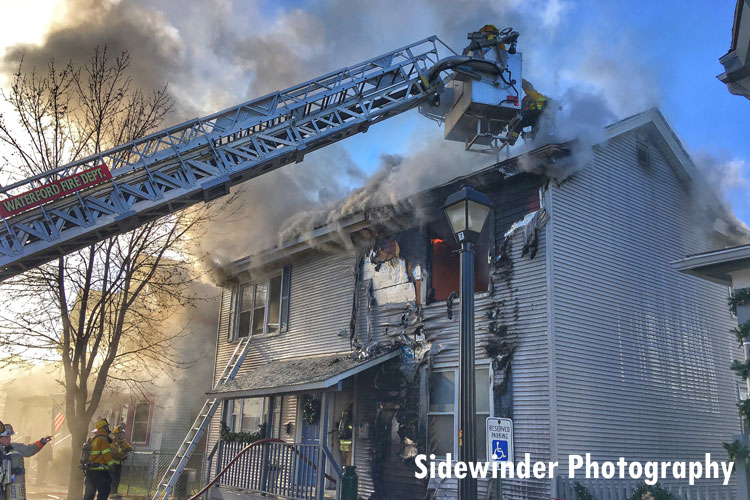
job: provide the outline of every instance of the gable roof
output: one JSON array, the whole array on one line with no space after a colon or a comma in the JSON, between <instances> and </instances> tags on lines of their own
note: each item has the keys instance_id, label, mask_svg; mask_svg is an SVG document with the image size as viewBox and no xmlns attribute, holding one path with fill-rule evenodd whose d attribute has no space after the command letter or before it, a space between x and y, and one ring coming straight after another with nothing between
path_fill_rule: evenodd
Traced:
<instances>
[{"instance_id":1,"label":"gable roof","mask_svg":"<svg viewBox=\"0 0 750 500\"><path fill-rule=\"evenodd\" d=\"M697 168L677 136L667 122L660 110L654 107L605 127L607 140L637 129L643 129L655 143L678 177L684 182L695 181L701 177Z\"/></svg>"},{"instance_id":2,"label":"gable roof","mask_svg":"<svg viewBox=\"0 0 750 500\"><path fill-rule=\"evenodd\" d=\"M718 196L713 187L709 185L703 173L699 170L675 133L659 109L655 107L629 117L604 128L608 140L625 133L637 130L644 133L657 147L678 178L687 186L691 186L703 194L702 202L706 204L707 211L715 217L714 230L732 239L750 237L750 233Z\"/></svg>"},{"instance_id":3,"label":"gable roof","mask_svg":"<svg viewBox=\"0 0 750 500\"><path fill-rule=\"evenodd\" d=\"M608 140L636 130L645 134L658 148L679 179L686 185L695 184L706 193L710 210L723 220L732 231L747 234L747 230L739 230L735 219L709 186L660 110L655 107L621 120L605 127L605 138ZM343 230L353 233L364 228L373 226L377 223L367 213L357 213L316 229L311 233L276 247L266 249L250 257L246 257L235 261L226 266L230 275L249 269L257 265L264 265L310 248L310 242L329 242L333 234ZM551 143L502 161L468 174L454 178L442 184L431 187L407 198L423 201L435 197L443 192L447 193L458 185L470 181L475 183L480 180L482 184L487 183L489 178L494 176L498 180L521 173L518 166L522 158L533 158L543 164L568 155L572 143ZM383 207L371 207L375 210Z\"/></svg>"}]
</instances>

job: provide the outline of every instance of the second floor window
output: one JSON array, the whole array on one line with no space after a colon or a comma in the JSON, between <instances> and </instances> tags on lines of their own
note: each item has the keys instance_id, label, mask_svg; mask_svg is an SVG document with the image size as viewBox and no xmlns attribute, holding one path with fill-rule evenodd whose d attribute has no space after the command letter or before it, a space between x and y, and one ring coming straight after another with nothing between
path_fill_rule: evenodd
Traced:
<instances>
[{"instance_id":1,"label":"second floor window","mask_svg":"<svg viewBox=\"0 0 750 500\"><path fill-rule=\"evenodd\" d=\"M234 325L232 338L242 338L250 336L271 335L287 329L290 291L290 267L285 267L281 274L259 282L239 285L236 289L234 301L234 312L236 319Z\"/></svg>"}]
</instances>

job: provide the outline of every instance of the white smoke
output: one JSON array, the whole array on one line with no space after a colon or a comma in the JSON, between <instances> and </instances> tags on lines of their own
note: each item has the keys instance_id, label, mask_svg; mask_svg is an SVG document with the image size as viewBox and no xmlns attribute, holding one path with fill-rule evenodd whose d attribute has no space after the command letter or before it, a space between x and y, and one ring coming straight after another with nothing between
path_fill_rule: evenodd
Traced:
<instances>
[{"instance_id":1,"label":"white smoke","mask_svg":"<svg viewBox=\"0 0 750 500\"><path fill-rule=\"evenodd\" d=\"M577 146L585 156L598 139L603 125L654 103L660 94L648 67L641 62L639 40L594 29L573 36L565 29L575 5L565 0L522 0L457 2L446 0L404 2L396 0L378 2L327 0L296 8L274 7L259 1L152 2L143 0L65 0L57 22L52 25L41 44L10 47L5 53L0 70L9 75L25 53L25 65L43 67L48 60L84 62L97 44L106 44L113 54L125 49L130 50L136 86L156 89L166 82L177 103L173 122L212 112L359 62L435 33L458 52L466 43L466 33L490 23L520 31L519 48L524 57L524 72L537 88L563 105L551 140L579 139ZM305 162L262 176L240 188L240 205L228 209L225 221L213 223L197 251L215 262L225 262L278 243L279 236L306 232L312 223L299 222L311 207L345 197L355 188L363 186L354 198L336 206L338 215L375 204L386 203L486 165L489 159L463 152L461 145L444 142L441 130L425 123L406 141L409 146L395 163L390 159L399 151L385 142L375 154L383 158L372 182L366 183L365 168L353 159L343 143L306 156ZM283 222L298 211L302 214L291 221Z\"/></svg>"}]
</instances>

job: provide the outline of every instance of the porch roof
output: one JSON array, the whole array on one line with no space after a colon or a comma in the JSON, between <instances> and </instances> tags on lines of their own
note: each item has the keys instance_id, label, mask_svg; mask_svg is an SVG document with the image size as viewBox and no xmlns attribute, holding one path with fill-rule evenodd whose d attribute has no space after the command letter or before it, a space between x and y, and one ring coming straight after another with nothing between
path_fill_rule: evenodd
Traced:
<instances>
[{"instance_id":1,"label":"porch roof","mask_svg":"<svg viewBox=\"0 0 750 500\"><path fill-rule=\"evenodd\" d=\"M238 375L231 381L210 392L224 399L239 397L250 397L282 393L303 392L327 389L336 385L347 378L395 357L399 355L399 349L362 360L355 359L349 354L340 354L280 360L268 363L244 374Z\"/></svg>"}]
</instances>

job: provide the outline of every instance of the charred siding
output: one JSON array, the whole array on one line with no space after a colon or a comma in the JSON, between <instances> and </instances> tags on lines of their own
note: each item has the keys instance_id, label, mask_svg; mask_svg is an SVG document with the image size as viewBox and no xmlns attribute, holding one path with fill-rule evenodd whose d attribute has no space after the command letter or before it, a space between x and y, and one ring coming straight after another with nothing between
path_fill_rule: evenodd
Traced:
<instances>
[{"instance_id":1,"label":"charred siding","mask_svg":"<svg viewBox=\"0 0 750 500\"><path fill-rule=\"evenodd\" d=\"M511 276L493 274L493 294L485 293L475 294L476 366L489 365L490 360L484 347L491 336L488 312L498 311L497 321L507 326L507 335L516 341L518 346L513 356L511 397L515 430L514 440L516 459L523 458L524 453L530 453L532 461L548 461L550 438L548 371L546 277L544 219L540 221L539 250L534 259L521 255L524 244L523 230L515 231L508 245L508 257L512 263ZM448 320L445 300L424 307L424 331L433 353L432 366L436 368L456 368L458 364L458 335L459 321L458 300L453 304L453 318ZM544 480L505 480L504 487L505 498L548 500L550 496L549 482ZM456 498L456 481L444 481L438 491L438 498ZM484 498L488 482L479 481L480 498ZM533 194L538 198L538 187L529 188L522 196ZM503 375L495 373L496 385ZM517 216L523 218L525 211Z\"/></svg>"},{"instance_id":2,"label":"charred siding","mask_svg":"<svg viewBox=\"0 0 750 500\"><path fill-rule=\"evenodd\" d=\"M497 243L501 245L505 233L511 226L515 222L523 219L525 215L540 208L539 187L546 181L539 176L532 174L519 174L494 189L484 191L490 198L493 204L494 231Z\"/></svg>"},{"instance_id":3,"label":"charred siding","mask_svg":"<svg viewBox=\"0 0 750 500\"><path fill-rule=\"evenodd\" d=\"M594 460L609 460L623 455L627 460L701 460L708 451L715 456L726 456L721 444L740 430L734 408L737 382L730 369L735 342L729 331L735 323L726 308L727 288L675 272L668 262L712 247L712 241L694 229L705 226L692 217L702 209L655 146L650 146L650 166L643 168L636 161L636 134L632 132L617 137L596 151L592 162L561 187L551 187L551 283L556 387L557 449L561 470L567 467L567 454L591 452Z\"/></svg>"},{"instance_id":4,"label":"charred siding","mask_svg":"<svg viewBox=\"0 0 750 500\"><path fill-rule=\"evenodd\" d=\"M510 255L514 266L509 284L497 283L495 297L506 302L507 317L511 320L508 333L517 339L518 346L513 356L511 368L512 383L510 390L512 401L512 417L514 421L514 443L516 460L523 459L525 453L531 453L531 461L550 461L549 351L548 340L546 269L546 260L544 227L547 218L543 216L540 222L538 251L534 259L521 255L524 242L524 232L520 230L514 233L510 242ZM521 499L546 500L550 498L549 480L507 480L503 482L505 498L511 500Z\"/></svg>"},{"instance_id":5,"label":"charred siding","mask_svg":"<svg viewBox=\"0 0 750 500\"><path fill-rule=\"evenodd\" d=\"M399 404L393 404L398 397L392 391L394 381L401 379L400 368L401 361L397 360L357 375L356 390L356 418L357 422L354 461L359 478L359 487L358 491L360 498L395 500L411 500L425 498L427 482L415 477L416 468L411 461L405 461L399 456L402 448L402 442L398 436L399 426L397 412L408 411L416 420L419 406L418 379L414 390L409 391L404 401L404 408Z\"/></svg>"}]
</instances>

